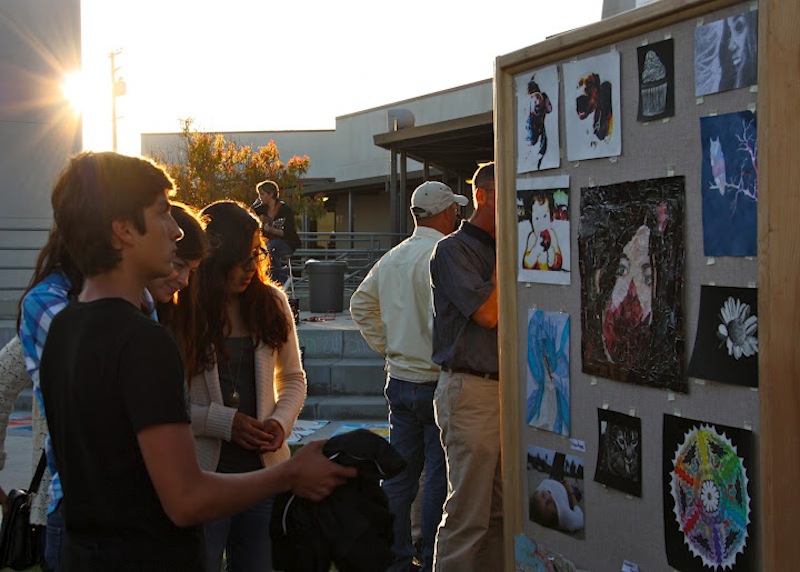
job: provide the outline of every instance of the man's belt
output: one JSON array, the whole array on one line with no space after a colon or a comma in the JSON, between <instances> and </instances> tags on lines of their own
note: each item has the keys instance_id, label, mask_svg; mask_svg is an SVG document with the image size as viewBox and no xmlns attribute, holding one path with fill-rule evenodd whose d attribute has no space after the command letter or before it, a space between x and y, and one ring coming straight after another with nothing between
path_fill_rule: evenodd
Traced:
<instances>
[{"instance_id":1,"label":"man's belt","mask_svg":"<svg viewBox=\"0 0 800 572\"><path fill-rule=\"evenodd\" d=\"M458 368L442 367L442 371L450 373L458 373L470 375L480 377L497 381L499 380L499 374L496 372L482 372L468 368Z\"/></svg>"}]
</instances>

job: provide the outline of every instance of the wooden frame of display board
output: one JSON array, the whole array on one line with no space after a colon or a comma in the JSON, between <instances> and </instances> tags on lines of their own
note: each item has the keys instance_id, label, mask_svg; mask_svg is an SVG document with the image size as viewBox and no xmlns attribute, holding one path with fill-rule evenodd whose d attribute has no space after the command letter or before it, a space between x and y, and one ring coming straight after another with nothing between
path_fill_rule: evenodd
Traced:
<instances>
[{"instance_id":1,"label":"wooden frame of display board","mask_svg":"<svg viewBox=\"0 0 800 572\"><path fill-rule=\"evenodd\" d=\"M668 146L651 155L642 154L642 144L655 127L636 123L636 98L625 98L636 78L636 47L668 36L676 38L675 75L693 79L692 59L679 59L677 47L699 23L757 7L755 3L736 0L661 0L497 58L495 74L495 155L497 159L498 262L500 318L499 330L506 570L514 570L514 536L524 533L573 561L579 569L619 570L626 558L649 570L668 569L662 523L660 428L663 413L681 413L687 417L752 429L758 444L758 518L757 559L764 570L790 570L796 560L795 532L800 524L800 491L794 475L800 474L800 386L795 379L800 363L796 340L800 327L800 199L796 190L800 174L800 161L796 159L798 70L800 4L783 0L758 1L758 86L695 100L693 85L680 88L692 92L676 98L676 113L666 131L689 133L692 158ZM684 293L686 360L690 359L697 321L700 285L718 282L742 287L759 285L759 387L757 391L691 380L689 394L674 396L670 392L591 377L581 372L580 339L580 285L577 250L580 188L662 177L685 176L686 271ZM570 164L562 152L560 168L539 172L535 176L569 175L572 258L573 277L569 286L518 283L516 182L517 178L515 75L612 51L619 51L622 58L622 153L616 160L596 159ZM588 445L584 456L587 511L585 540L577 540L534 525L527 519L526 446L535 444L570 454L570 441L551 433L530 428L525 425L525 317L528 307L570 312L572 324L570 372L573 404L573 435ZM699 208L699 117L747 108L756 110L758 118L759 190L757 259L709 259L689 244L702 236L699 216L687 214ZM632 499L593 483L596 450L592 450L595 408L610 404L616 410L632 408L642 420L644 445L642 498ZM564 134L563 111L558 130ZM566 151L564 135L559 146Z\"/></svg>"}]
</instances>

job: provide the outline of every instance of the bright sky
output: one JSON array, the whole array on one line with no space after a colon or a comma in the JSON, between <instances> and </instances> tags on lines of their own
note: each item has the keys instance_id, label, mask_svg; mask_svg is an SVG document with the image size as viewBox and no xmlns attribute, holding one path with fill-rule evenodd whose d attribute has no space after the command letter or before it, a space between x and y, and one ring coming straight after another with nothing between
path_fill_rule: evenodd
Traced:
<instances>
[{"instance_id":1,"label":"bright sky","mask_svg":"<svg viewBox=\"0 0 800 572\"><path fill-rule=\"evenodd\" d=\"M244 131L334 129L336 117L492 77L495 57L535 44L552 35L599 20L603 0L561 0L552 3L499 0L484 4L484 14L457 0L407 0L395 3L358 0L288 2L284 0L228 0L222 2L203 0L82 0L82 40L84 79L92 94L83 114L85 148L111 149L111 68L109 52L121 50L115 62L128 89L117 101L119 151L138 154L140 132L177 132L180 118L193 117L196 129L212 131Z\"/></svg>"}]
</instances>

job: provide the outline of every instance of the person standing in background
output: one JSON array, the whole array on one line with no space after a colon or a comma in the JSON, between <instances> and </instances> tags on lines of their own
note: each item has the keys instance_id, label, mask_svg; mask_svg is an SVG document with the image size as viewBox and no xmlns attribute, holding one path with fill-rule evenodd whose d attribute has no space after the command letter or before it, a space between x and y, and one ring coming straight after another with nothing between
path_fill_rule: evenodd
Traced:
<instances>
[{"instance_id":1,"label":"person standing in background","mask_svg":"<svg viewBox=\"0 0 800 572\"><path fill-rule=\"evenodd\" d=\"M296 229L294 214L288 205L280 199L280 188L276 182L267 179L255 185L259 197L252 209L260 219L262 224L262 234L267 240L267 248L270 257L269 278L276 284L285 285L289 277L287 270L282 266L282 259L292 254L301 244Z\"/></svg>"},{"instance_id":2,"label":"person standing in background","mask_svg":"<svg viewBox=\"0 0 800 572\"><path fill-rule=\"evenodd\" d=\"M503 570L502 490L500 444L499 359L497 341L498 306L497 301L494 162L478 167L472 180L475 210L469 221L464 221L458 230L437 243L430 261L434 313L433 326L433 361L442 367L434 398L436 419L441 431L447 466L448 489L442 519L437 532L434 565L435 572L457 572Z\"/></svg>"},{"instance_id":3,"label":"person standing in background","mask_svg":"<svg viewBox=\"0 0 800 572\"><path fill-rule=\"evenodd\" d=\"M441 368L432 362L432 310L429 259L436 242L455 229L458 218L458 207L468 205L467 197L453 193L448 185L428 180L415 189L411 199L411 210L416 224L413 235L389 251L377 262L351 298L350 307L351 315L369 346L386 358L387 380L384 394L389 404L390 442L408 463L406 469L395 477L383 481L382 487L387 496L390 510L394 516L394 562L387 572L405 572L411 569L414 554L410 522L410 509L416 495L423 464L425 468L421 519L423 572L431 571L436 530L441 517L446 490L446 470L439 429L434 419L433 396Z\"/></svg>"}]
</instances>

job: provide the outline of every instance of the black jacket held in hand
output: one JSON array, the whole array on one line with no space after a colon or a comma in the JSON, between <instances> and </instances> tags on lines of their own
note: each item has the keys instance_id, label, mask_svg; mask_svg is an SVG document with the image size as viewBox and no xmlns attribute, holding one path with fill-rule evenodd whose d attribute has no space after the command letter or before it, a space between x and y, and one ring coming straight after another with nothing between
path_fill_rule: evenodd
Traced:
<instances>
[{"instance_id":1,"label":"black jacket held in hand","mask_svg":"<svg viewBox=\"0 0 800 572\"><path fill-rule=\"evenodd\" d=\"M405 468L406 462L385 439L365 429L359 429L330 438L323 448L324 454L335 462L358 469L357 476L335 490L322 502L315 502L286 493L277 496L273 507L271 528L274 569L286 572L328 572L332 562L340 572L373 572L385 570L392 563L393 517L389 511L386 496L380 487L380 481L397 475Z\"/></svg>"}]
</instances>

